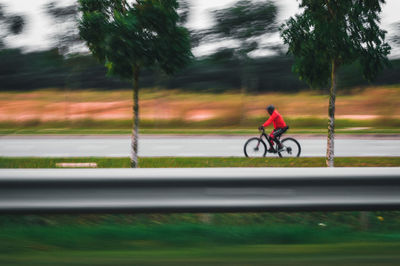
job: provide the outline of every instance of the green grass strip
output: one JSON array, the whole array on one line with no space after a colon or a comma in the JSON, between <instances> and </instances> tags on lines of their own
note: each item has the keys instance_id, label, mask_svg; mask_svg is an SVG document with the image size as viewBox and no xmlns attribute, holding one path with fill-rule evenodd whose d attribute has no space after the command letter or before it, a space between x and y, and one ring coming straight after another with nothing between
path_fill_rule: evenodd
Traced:
<instances>
[{"instance_id":1,"label":"green grass strip","mask_svg":"<svg viewBox=\"0 0 400 266\"><path fill-rule=\"evenodd\" d=\"M341 228L326 229L315 226L280 226L274 225L246 226L183 225L135 226L110 226L48 227L39 226L21 227L1 227L0 232L0 261L1 265L271 265L366 265L398 265L400 261L400 240L399 235L394 239L390 233L367 233Z\"/></svg>"},{"instance_id":2,"label":"green grass strip","mask_svg":"<svg viewBox=\"0 0 400 266\"><path fill-rule=\"evenodd\" d=\"M400 262L400 256L398 252L400 245L383 244L385 243L372 243L337 244L327 245L295 245L291 246L273 245L253 245L225 246L194 248L190 247L146 250L134 249L115 251L93 251L69 250L49 251L44 247L38 247L38 251L24 254L0 254L0 264L13 266L26 265L57 265L61 266L68 265L119 265L124 266L132 265L155 266L161 265L166 266L189 265L203 266L262 265L303 266L335 266L339 265L354 266L364 265L373 266L397 266Z\"/></svg>"},{"instance_id":3,"label":"green grass strip","mask_svg":"<svg viewBox=\"0 0 400 266\"><path fill-rule=\"evenodd\" d=\"M250 158L228 157L170 157L148 158L139 158L139 164L141 168L183 168L222 167L326 167L325 158L321 157L297 158ZM0 168L56 168L56 163L97 163L98 168L130 168L130 158L102 158L96 157L74 158L42 158L32 157L20 158L0 157ZM339 157L335 159L335 167L396 167L400 166L400 157Z\"/></svg>"},{"instance_id":4,"label":"green grass strip","mask_svg":"<svg viewBox=\"0 0 400 266\"><path fill-rule=\"evenodd\" d=\"M162 225L130 225L64 226L39 226L35 225L25 226L3 226L0 230L0 235L3 240L0 244L0 250L17 251L26 249L26 245L20 245L22 241L33 241L46 246L50 249L61 248L76 248L86 250L98 249L103 250L115 250L144 247L143 242L148 242L147 246L165 246L169 245L183 247L189 245L194 246L211 245L215 246L222 245L235 245L242 244L247 245L284 244L288 245L299 244L320 244L369 241L374 242L400 243L400 234L393 236L391 232L366 232L353 230L349 227L341 227L321 228L316 224L312 226L296 225L277 225L271 224L236 226L223 226L199 224L166 224Z\"/></svg>"},{"instance_id":5,"label":"green grass strip","mask_svg":"<svg viewBox=\"0 0 400 266\"><path fill-rule=\"evenodd\" d=\"M26 265L125 265L139 265L152 266L161 265L165 266L188 265L205 265L210 266L231 265L269 265L318 266L322 265L329 266L345 265L350 266L366 265L371 266L397 266L400 262L400 256L398 252L400 244L391 244L376 242L372 243L333 244L313 245L254 245L186 247L181 248L171 247L147 249L135 248L120 250L84 250L74 249L48 250L48 246L37 246L37 250L24 253L0 253L0 264L13 266Z\"/></svg>"}]
</instances>

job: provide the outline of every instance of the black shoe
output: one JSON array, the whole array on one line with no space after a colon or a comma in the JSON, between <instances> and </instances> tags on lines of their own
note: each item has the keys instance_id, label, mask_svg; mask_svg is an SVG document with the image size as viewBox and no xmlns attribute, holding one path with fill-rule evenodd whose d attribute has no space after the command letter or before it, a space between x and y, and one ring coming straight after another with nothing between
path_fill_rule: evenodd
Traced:
<instances>
[{"instance_id":1,"label":"black shoe","mask_svg":"<svg viewBox=\"0 0 400 266\"><path fill-rule=\"evenodd\" d=\"M278 146L278 152L280 152L284 150L284 146L281 144L279 145Z\"/></svg>"},{"instance_id":2,"label":"black shoe","mask_svg":"<svg viewBox=\"0 0 400 266\"><path fill-rule=\"evenodd\" d=\"M268 148L268 153L277 153L275 149L274 148L270 148L269 150Z\"/></svg>"}]
</instances>

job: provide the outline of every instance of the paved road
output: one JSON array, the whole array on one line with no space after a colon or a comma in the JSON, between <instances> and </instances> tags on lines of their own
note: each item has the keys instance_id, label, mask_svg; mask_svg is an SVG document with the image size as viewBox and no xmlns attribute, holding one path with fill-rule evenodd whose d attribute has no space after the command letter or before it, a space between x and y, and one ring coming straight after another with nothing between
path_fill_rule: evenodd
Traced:
<instances>
[{"instance_id":1,"label":"paved road","mask_svg":"<svg viewBox=\"0 0 400 266\"><path fill-rule=\"evenodd\" d=\"M90 137L86 136L32 137L9 137L0 137L0 156L20 157L24 156L45 157L85 157L92 156L101 157L105 156L110 157L122 157L129 156L130 146L130 138L126 136L122 136ZM140 140L139 155L144 157L163 156L207 157L212 156L216 157L231 156L240 157L244 156L243 151L243 145L249 136L233 136L225 137L221 136L195 137L142 136ZM395 137L392 139L383 139L379 138L375 139L357 139L351 138L345 139L341 138L336 140L336 156L400 156L400 139ZM311 138L298 138L302 148L302 157L325 156L326 142L325 138Z\"/></svg>"}]
</instances>

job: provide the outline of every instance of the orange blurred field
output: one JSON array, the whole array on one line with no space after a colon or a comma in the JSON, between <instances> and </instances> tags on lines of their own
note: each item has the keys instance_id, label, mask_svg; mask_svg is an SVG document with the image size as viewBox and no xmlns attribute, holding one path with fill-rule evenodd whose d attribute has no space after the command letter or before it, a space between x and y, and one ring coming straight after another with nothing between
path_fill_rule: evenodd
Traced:
<instances>
[{"instance_id":1,"label":"orange blurred field","mask_svg":"<svg viewBox=\"0 0 400 266\"><path fill-rule=\"evenodd\" d=\"M201 121L213 119L227 120L239 117L246 118L259 117L265 115L264 107L268 104L274 104L283 115L289 117L327 117L328 96L314 91L309 91L292 94L270 93L255 95L244 95L237 93L214 94L210 93L190 93L177 90L143 89L140 95L140 117L145 120L168 120ZM75 91L48 89L39 91L25 92L0 92L0 122L9 121L62 121L67 120L71 121L87 119L96 120L129 120L132 116L132 94L130 90L108 91L91 90ZM336 114L338 118L346 118L359 120L383 117L388 118L400 118L400 86L389 87L373 87L362 89L354 89L337 97Z\"/></svg>"}]
</instances>

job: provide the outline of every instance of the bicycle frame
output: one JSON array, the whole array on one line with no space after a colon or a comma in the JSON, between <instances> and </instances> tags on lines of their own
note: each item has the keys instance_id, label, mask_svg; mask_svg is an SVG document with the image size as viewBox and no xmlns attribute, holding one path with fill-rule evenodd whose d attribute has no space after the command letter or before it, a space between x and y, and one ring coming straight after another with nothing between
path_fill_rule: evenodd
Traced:
<instances>
[{"instance_id":1,"label":"bicycle frame","mask_svg":"<svg viewBox=\"0 0 400 266\"><path fill-rule=\"evenodd\" d=\"M260 140L262 140L263 135L267 141L266 146L267 144L270 149L271 147L271 142L270 144L271 138L267 133L266 135L266 133L264 128L263 128L260 136ZM277 139L279 142L280 137L278 137ZM257 149L259 145L259 144L258 142ZM272 148L274 148L273 146Z\"/></svg>"}]
</instances>

